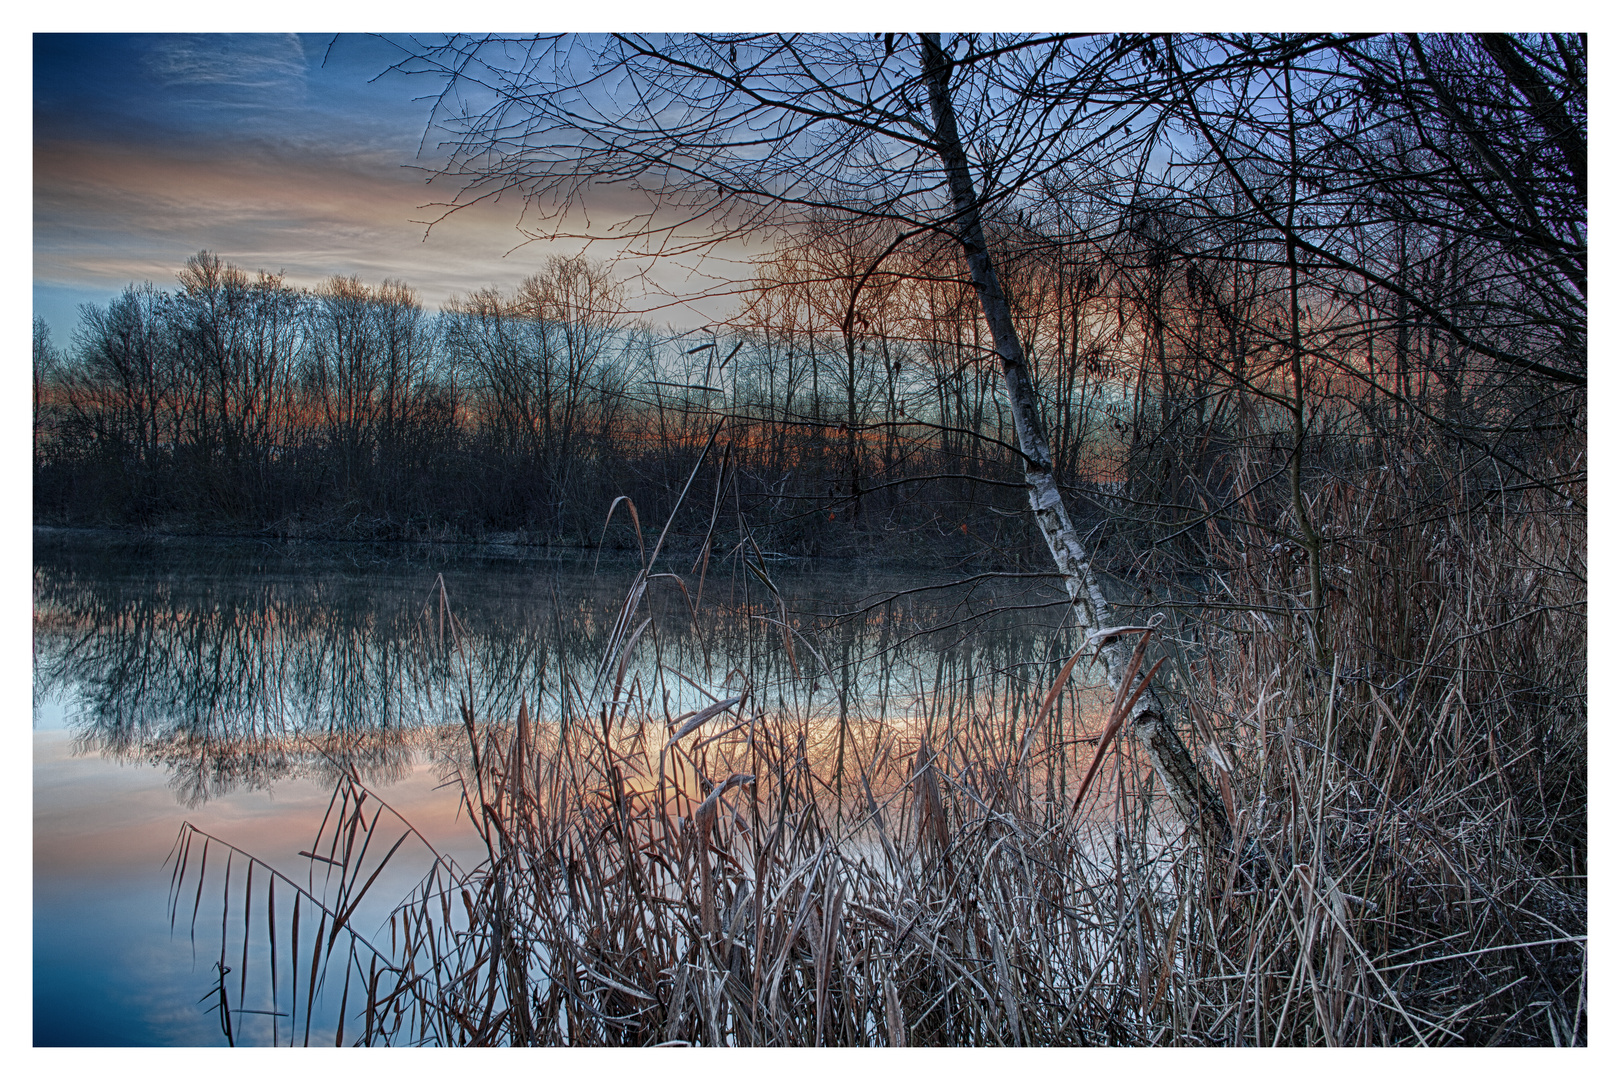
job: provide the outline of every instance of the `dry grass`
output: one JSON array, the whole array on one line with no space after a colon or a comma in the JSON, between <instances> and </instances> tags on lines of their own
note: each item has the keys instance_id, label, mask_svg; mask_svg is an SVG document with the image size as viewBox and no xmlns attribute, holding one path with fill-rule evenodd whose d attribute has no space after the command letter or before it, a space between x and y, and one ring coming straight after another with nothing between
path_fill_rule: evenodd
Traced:
<instances>
[{"instance_id":1,"label":"dry grass","mask_svg":"<svg viewBox=\"0 0 1620 1080\"><path fill-rule=\"evenodd\" d=\"M1401 483L1386 469L1327 491L1314 508L1331 546L1330 650L1312 649L1297 613L1298 561L1246 559L1242 535L1223 538L1228 611L1207 615L1198 649L1165 649L1195 737L1228 802L1238 837L1230 849L1204 847L1168 820L1128 742L1100 743L1105 712L1057 723L1033 701L982 709L971 692L937 682L906 718L819 720L781 705L739 673L730 695L671 718L628 660L657 634L639 612L647 577L638 577L598 671L566 673L558 716L477 717L466 699L455 781L484 856L470 869L437 855L421 884L374 929L355 915L388 860L430 848L350 774L300 874L283 875L188 826L175 853L175 918L197 921L206 882L258 905L221 913L217 1007L233 1040L243 1029L245 1001L269 1006L279 1041L309 1040L318 996L334 1021L320 1037L367 1044L726 1045L1583 1044L1586 1040L1584 515L1535 490L1486 516L1459 502L1425 524L1393 524ZM224 883L245 861L259 884ZM825 663L802 641L795 664Z\"/></svg>"}]
</instances>

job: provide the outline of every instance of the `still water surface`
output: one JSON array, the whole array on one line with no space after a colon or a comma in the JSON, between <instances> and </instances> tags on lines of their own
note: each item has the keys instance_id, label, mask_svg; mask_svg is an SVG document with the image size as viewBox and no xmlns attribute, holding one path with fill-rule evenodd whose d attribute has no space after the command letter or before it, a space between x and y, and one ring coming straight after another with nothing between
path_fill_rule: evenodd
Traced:
<instances>
[{"instance_id":1,"label":"still water surface","mask_svg":"<svg viewBox=\"0 0 1620 1080\"><path fill-rule=\"evenodd\" d=\"M541 720L554 710L559 684L590 687L637 567L622 560L429 550L190 541L144 542L98 535L38 531L34 559L34 1032L36 1045L223 1045L224 1036L205 999L217 978L203 931L193 946L185 912L170 929L166 859L184 820L277 864L294 865L325 814L337 770L350 766L447 853L470 865L480 852L444 780L446 732L460 726L459 695L468 692L478 717L511 717L524 696ZM765 560L756 574L735 561L652 581L639 616L654 618L626 678L645 677L671 714L732 690L742 678L782 709L830 720L923 708L930 690L970 672L999 679L1006 700L1026 699L1073 647L1050 578L991 578L948 589L929 588L958 576L946 570L816 565ZM397 900L414 881L406 874L374 891ZM657 680L655 659L690 681ZM825 615L861 611L835 624Z\"/></svg>"}]
</instances>

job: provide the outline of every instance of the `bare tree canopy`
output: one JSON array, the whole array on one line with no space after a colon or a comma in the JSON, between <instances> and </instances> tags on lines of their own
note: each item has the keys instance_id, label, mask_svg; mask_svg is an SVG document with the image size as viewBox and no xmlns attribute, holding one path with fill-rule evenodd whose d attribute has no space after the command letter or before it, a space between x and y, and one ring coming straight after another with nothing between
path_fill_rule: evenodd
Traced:
<instances>
[{"instance_id":1,"label":"bare tree canopy","mask_svg":"<svg viewBox=\"0 0 1620 1080\"><path fill-rule=\"evenodd\" d=\"M718 35L505 38L459 37L422 49L398 67L444 79L432 123L450 134L441 177L462 185L447 210L515 190L526 199L528 229L565 228L564 214L590 205L590 192L619 185L645 197L645 212L615 223L610 235L639 237L651 252L667 253L766 228L781 229L828 211L878 218L909 228L940 229L952 213L915 35ZM996 213L1032 191L1032 185L1108 153L1117 156L1148 146L1156 112L1150 86L1135 77L1132 40L1055 36L966 35L949 41L953 103L971 140L982 210Z\"/></svg>"},{"instance_id":2,"label":"bare tree canopy","mask_svg":"<svg viewBox=\"0 0 1620 1080\"><path fill-rule=\"evenodd\" d=\"M1557 383L1583 385L1586 274L1585 49L1572 35L1444 37L1220 36L956 35L941 51L980 214L989 219L1064 217L1096 240L1125 224L1128 209L1167 197L1212 220L1235 217L1293 242L1323 272L1338 272L1403 298L1468 348ZM451 135L440 177L461 186L445 211L514 191L524 197L524 231L542 237L577 228L596 188L626 187L645 199L645 208L589 235L636 240L648 255L687 252L764 229L789 229L828 211L892 222L897 229L948 230L955 213L928 98L922 35L720 35L506 38L460 36L418 51L398 66L443 79L433 123ZM1459 315L1405 284L1380 246L1397 227L1433 229L1492 262L1491 299ZM1211 182L1241 198L1211 214ZM1285 223L1281 190L1292 178L1297 221ZM1284 63L1294 76L1288 103L1279 82Z\"/></svg>"}]
</instances>

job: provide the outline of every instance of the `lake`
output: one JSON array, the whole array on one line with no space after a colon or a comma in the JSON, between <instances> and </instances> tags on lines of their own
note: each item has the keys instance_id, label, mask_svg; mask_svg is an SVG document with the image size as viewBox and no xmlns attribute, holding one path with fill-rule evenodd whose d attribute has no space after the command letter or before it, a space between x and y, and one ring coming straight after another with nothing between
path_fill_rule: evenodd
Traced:
<instances>
[{"instance_id":1,"label":"lake","mask_svg":"<svg viewBox=\"0 0 1620 1080\"><path fill-rule=\"evenodd\" d=\"M707 563L661 559L632 620L620 618L640 566L623 554L546 556L513 548L432 548L178 540L42 530L34 534L34 1036L36 1045L224 1045L226 1037L209 996L220 983L219 909L171 902L169 856L185 821L277 866L298 867L329 809L335 780L348 769L448 855L475 864L482 853L452 786L466 703L474 716L510 719L523 703L541 723L558 715L563 695L606 708L630 687L672 719L747 684L757 698L827 734L866 724L947 723L962 711L984 710L1010 745L1076 641L1051 575L986 575L944 566L812 565L756 552ZM355 920L381 924L421 870L400 864L378 881ZM288 1042L287 1019L266 1009L236 1042ZM1078 681L1057 705L1054 731L1074 722L1096 689ZM622 669L600 663L611 642L643 634ZM315 1017L313 1042L331 1038L333 1016Z\"/></svg>"}]
</instances>

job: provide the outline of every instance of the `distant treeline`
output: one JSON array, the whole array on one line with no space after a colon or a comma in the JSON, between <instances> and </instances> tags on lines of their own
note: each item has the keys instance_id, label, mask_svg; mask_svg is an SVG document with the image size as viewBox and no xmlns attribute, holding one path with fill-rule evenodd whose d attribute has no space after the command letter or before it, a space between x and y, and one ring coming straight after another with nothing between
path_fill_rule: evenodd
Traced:
<instances>
[{"instance_id":1,"label":"distant treeline","mask_svg":"<svg viewBox=\"0 0 1620 1080\"><path fill-rule=\"evenodd\" d=\"M956 285L947 311L936 300L926 336L895 324L896 287L867 285L861 306L838 328L838 281L761 282L745 321L718 333L662 333L625 316L622 289L602 266L556 257L509 295L493 288L458 298L433 315L403 283L334 278L313 289L293 287L277 274L248 273L205 251L187 261L173 289L134 284L106 305L84 305L67 349L57 349L42 321L35 329L35 516L37 522L380 539L464 539L516 533L527 543L595 543L614 498L629 495L647 529L660 525L718 427L706 468L676 529L699 541L717 512L733 537L739 510L762 544L799 555L858 550L868 535L915 532L932 547L969 550L985 541L1022 543L1022 520L985 512L988 506L1015 513L1022 503L1020 476L996 402L998 371L985 362L970 301ZM1066 481L1113 479L1106 461L1082 469L1083 449L1097 440L1106 394L1070 341L1073 363L1061 371L1053 429ZM630 532L614 527L609 543L633 543Z\"/></svg>"},{"instance_id":2,"label":"distant treeline","mask_svg":"<svg viewBox=\"0 0 1620 1080\"><path fill-rule=\"evenodd\" d=\"M764 550L799 555L923 552L1042 564L1000 376L958 250L936 238L887 243L879 227L828 215L758 268L731 322L697 332L660 331L628 315L623 287L604 265L554 256L510 293L492 286L427 312L407 284L336 277L302 289L269 272L248 273L205 251L187 261L173 289L133 284L105 306L85 305L65 350L36 322L34 504L37 523L357 539L491 539L566 545L598 543L614 499L628 495L651 534L687 493L671 537L676 546L733 548L748 536ZM1281 245L1189 204L1139 204L1100 239L1025 220L997 223L994 242L1052 444L1057 476L1094 541L1133 532L1132 552L1174 547L1201 565L1199 521L1225 521L1229 505L1284 532L1339 476L1381 463L1463 455L1480 475L1567 453L1580 410L1548 379L1459 343L1459 324L1495 336L1497 265L1464 259L1444 229L1429 244L1416 224L1357 269L1405 284L1355 293L1320 264L1307 288ZM635 545L627 514L605 533L609 546Z\"/></svg>"}]
</instances>

